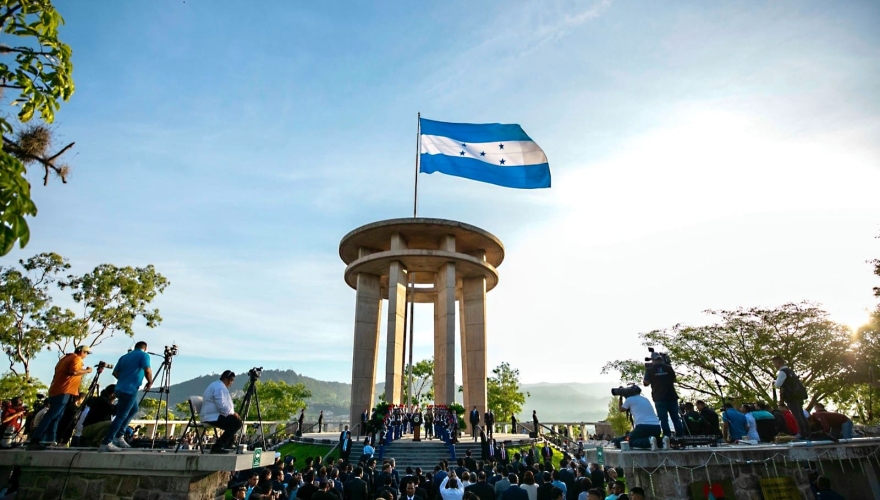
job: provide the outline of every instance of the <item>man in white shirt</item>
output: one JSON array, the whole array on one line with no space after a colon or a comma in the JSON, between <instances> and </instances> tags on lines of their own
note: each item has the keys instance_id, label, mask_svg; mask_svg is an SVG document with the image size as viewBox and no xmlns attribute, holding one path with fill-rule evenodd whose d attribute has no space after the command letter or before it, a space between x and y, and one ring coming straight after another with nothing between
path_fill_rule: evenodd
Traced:
<instances>
[{"instance_id":1,"label":"man in white shirt","mask_svg":"<svg viewBox=\"0 0 880 500\"><path fill-rule=\"evenodd\" d=\"M228 390L235 380L235 373L227 369L221 374L220 379L211 383L204 392L201 413L202 422L208 423L224 431L211 448L210 453L217 454L230 453L229 448L233 448L233 441L236 433L242 426L242 419L235 413L231 396Z\"/></svg>"},{"instance_id":2,"label":"man in white shirt","mask_svg":"<svg viewBox=\"0 0 880 500\"><path fill-rule=\"evenodd\" d=\"M809 425L803 407L804 401L808 398L804 387L793 370L788 367L784 359L780 356L774 356L771 361L777 370L777 377L774 383L775 387L780 390L780 400L786 404L791 411L798 425L798 434L796 437L802 439L807 439L810 434Z\"/></svg>"},{"instance_id":3,"label":"man in white shirt","mask_svg":"<svg viewBox=\"0 0 880 500\"><path fill-rule=\"evenodd\" d=\"M629 436L630 448L650 448L653 450L657 449L657 443L662 431L659 419L651 403L648 399L641 395L641 388L634 385L633 388L635 393L627 396L625 401L623 396L619 396L619 411L629 411L633 419L634 427Z\"/></svg>"}]
</instances>

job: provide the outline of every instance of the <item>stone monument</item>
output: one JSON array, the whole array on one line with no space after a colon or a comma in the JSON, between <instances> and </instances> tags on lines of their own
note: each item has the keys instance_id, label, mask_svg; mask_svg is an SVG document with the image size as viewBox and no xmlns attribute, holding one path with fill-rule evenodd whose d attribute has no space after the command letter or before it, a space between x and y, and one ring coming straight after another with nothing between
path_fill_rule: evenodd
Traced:
<instances>
[{"instance_id":1,"label":"stone monument","mask_svg":"<svg viewBox=\"0 0 880 500\"><path fill-rule=\"evenodd\" d=\"M499 239L483 229L457 221L427 218L401 218L380 221L362 226L345 235L339 246L340 256L347 266L344 275L345 280L356 292L350 422L355 423L365 408L372 408L375 400L375 388L383 301L388 300L385 387L386 402L403 404L404 342L407 300L434 304L434 386L435 404L449 404L455 400L455 334L456 300L458 304L464 403L467 410L476 405L481 414L487 409L487 369L486 294L498 284L497 268L504 258L504 247Z\"/></svg>"}]
</instances>

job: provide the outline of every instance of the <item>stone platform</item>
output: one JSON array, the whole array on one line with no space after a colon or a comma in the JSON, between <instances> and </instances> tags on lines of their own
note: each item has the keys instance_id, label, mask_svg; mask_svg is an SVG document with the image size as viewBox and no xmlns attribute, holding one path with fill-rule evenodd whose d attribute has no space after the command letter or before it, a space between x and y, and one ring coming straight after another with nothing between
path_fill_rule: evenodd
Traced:
<instances>
[{"instance_id":1,"label":"stone platform","mask_svg":"<svg viewBox=\"0 0 880 500\"><path fill-rule=\"evenodd\" d=\"M607 447L603 451L605 465L624 468L628 486L642 486L652 499L691 500L691 483L731 481L737 500L759 500L765 498L761 488L761 479L791 477L797 496L773 498L813 498L809 488L808 469L830 478L834 490L846 498L861 499L880 499L880 438L863 438L836 443L828 441L820 442L803 442L774 445L723 445L716 447L701 447L682 450L638 450L624 451ZM586 450L588 462L598 462L598 451L594 448Z\"/></svg>"},{"instance_id":2,"label":"stone platform","mask_svg":"<svg viewBox=\"0 0 880 500\"><path fill-rule=\"evenodd\" d=\"M136 449L113 453L99 453L93 448L61 448L41 451L29 451L22 449L0 451L0 468L7 472L16 466L21 468L20 487L16 500L36 500L54 498L100 500L137 500L141 499L160 500L212 500L224 498L227 484L233 471L250 469L254 467L255 456L253 451L244 454L213 455L181 450L180 452ZM274 452L268 451L260 455L259 467L274 464Z\"/></svg>"}]
</instances>

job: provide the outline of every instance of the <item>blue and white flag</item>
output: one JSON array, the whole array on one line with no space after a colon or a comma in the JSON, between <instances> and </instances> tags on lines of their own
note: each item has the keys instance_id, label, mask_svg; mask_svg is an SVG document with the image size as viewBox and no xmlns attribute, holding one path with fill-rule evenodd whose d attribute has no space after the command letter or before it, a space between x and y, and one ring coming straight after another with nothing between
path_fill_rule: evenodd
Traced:
<instances>
[{"instance_id":1,"label":"blue and white flag","mask_svg":"<svg viewBox=\"0 0 880 500\"><path fill-rule=\"evenodd\" d=\"M551 179L548 161L542 149L517 124L465 124L441 122L420 118L420 172L429 173L439 172L506 187L526 189L551 187Z\"/></svg>"}]
</instances>

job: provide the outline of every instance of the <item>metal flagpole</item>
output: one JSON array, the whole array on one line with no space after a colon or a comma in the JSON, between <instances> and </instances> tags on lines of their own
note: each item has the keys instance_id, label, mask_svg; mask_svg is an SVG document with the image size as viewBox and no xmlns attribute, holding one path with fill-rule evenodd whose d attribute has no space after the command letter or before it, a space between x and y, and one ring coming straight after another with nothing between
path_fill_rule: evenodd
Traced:
<instances>
[{"instance_id":1,"label":"metal flagpole","mask_svg":"<svg viewBox=\"0 0 880 500\"><path fill-rule=\"evenodd\" d=\"M419 167L420 147L420 111L417 114L417 128L416 155L415 170L414 193L414 207L413 218L417 217L418 182Z\"/></svg>"},{"instance_id":2,"label":"metal flagpole","mask_svg":"<svg viewBox=\"0 0 880 500\"><path fill-rule=\"evenodd\" d=\"M407 389L406 393L408 399L407 404L413 404L412 398L413 370L413 342L414 334L413 330L414 320L414 301L415 279L415 271L407 270L409 277L409 288L408 292L409 298L409 312L408 316L409 324L409 376L407 382ZM417 218L418 182L419 169L420 147L420 111L417 114L417 130L416 153L414 184L414 204L413 217Z\"/></svg>"}]
</instances>

